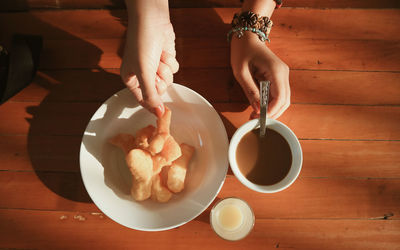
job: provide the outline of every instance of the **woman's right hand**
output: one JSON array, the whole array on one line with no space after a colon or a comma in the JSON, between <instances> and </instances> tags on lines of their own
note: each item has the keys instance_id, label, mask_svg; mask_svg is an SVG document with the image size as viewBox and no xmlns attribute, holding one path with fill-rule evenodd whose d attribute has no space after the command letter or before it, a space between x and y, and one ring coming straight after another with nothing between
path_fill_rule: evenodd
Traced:
<instances>
[{"instance_id":1,"label":"woman's right hand","mask_svg":"<svg viewBox=\"0 0 400 250\"><path fill-rule=\"evenodd\" d=\"M168 2L164 0L147 0L145 1L126 1L129 17L126 42L121 67L121 77L123 81L130 90L141 105L159 117L164 113L164 107L160 96L164 93L167 87L173 83L173 74L178 71L179 65L176 59L175 42L175 34L169 18Z\"/></svg>"}]
</instances>

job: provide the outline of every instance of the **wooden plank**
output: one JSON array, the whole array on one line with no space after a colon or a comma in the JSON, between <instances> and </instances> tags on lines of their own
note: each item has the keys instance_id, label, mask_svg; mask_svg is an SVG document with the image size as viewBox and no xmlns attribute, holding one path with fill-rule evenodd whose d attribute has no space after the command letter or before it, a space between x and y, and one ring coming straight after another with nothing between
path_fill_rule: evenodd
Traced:
<instances>
[{"instance_id":1,"label":"wooden plank","mask_svg":"<svg viewBox=\"0 0 400 250\"><path fill-rule=\"evenodd\" d=\"M375 105L400 105L400 74L388 72L358 72L336 71L292 70L290 72L291 98L291 102L295 104L300 103L329 104L352 104ZM185 84L205 97L212 102L248 102L241 88L234 78L230 68L211 68L204 69L182 68L175 76L176 82ZM213 88L216 91L208 91ZM212 82L212 86L208 85Z\"/></svg>"},{"instance_id":2,"label":"wooden plank","mask_svg":"<svg viewBox=\"0 0 400 250\"><path fill-rule=\"evenodd\" d=\"M375 9L370 10L366 9L281 9L273 14L272 18L275 24L271 33L273 38L303 38L326 39L371 39L400 40L400 35L398 24L400 20L399 10L387 9L383 10ZM0 21L1 37L11 36L14 32L40 34L46 39L121 38L125 36L125 28L127 24L127 15L126 10L63 10L59 11L35 11L19 13L0 13ZM234 13L239 10L235 8L203 8L199 9L171 9L171 18L177 37L223 37L230 28L230 23ZM374 16L374 23L369 19ZM212 23L212 29L209 28Z\"/></svg>"},{"instance_id":3,"label":"wooden plank","mask_svg":"<svg viewBox=\"0 0 400 250\"><path fill-rule=\"evenodd\" d=\"M87 8L91 9L96 8L105 8L109 9L124 8L124 0L44 0L6 0L5 3L0 6L0 11L24 11L37 8L42 9L57 9L61 8L68 9L78 8L77 9ZM399 8L400 6L398 1L394 0L382 0L378 2L370 0L352 0L348 1L344 0L336 0L338 1L330 0L326 1L310 0L285 0L283 8L288 7L326 8ZM169 2L171 8L194 8L217 7L240 7L241 3L238 1L224 0L200 0L194 1L174 0Z\"/></svg>"},{"instance_id":4,"label":"wooden plank","mask_svg":"<svg viewBox=\"0 0 400 250\"><path fill-rule=\"evenodd\" d=\"M111 69L107 70L95 69L83 69L79 70L51 70L39 71L36 76L31 85L9 100L12 102L36 102L44 100L47 102L103 102L113 94L125 87L119 75L119 69ZM225 79L228 78L232 79L233 76L230 69L207 69L191 70L182 69L178 74L173 77L175 81L194 90L199 93L210 101L217 102L229 101L229 85L232 84ZM240 96L240 89L236 89L237 95ZM212 89L215 91L208 91Z\"/></svg>"},{"instance_id":5,"label":"wooden plank","mask_svg":"<svg viewBox=\"0 0 400 250\"><path fill-rule=\"evenodd\" d=\"M400 164L400 141L346 141L316 140L302 140L301 143L304 157L302 173L302 177L351 177L374 178L400 178L400 172L398 171ZM79 155L81 136L0 136L0 170L27 171L52 171L79 172Z\"/></svg>"},{"instance_id":6,"label":"wooden plank","mask_svg":"<svg viewBox=\"0 0 400 250\"><path fill-rule=\"evenodd\" d=\"M99 103L62 103L55 105L45 102L38 106L37 103L26 102L22 103L15 103L16 106L20 106L20 108L25 109L23 116L20 116L21 113L12 111L13 104L10 103L11 107L10 114L4 114L10 120L4 122L4 126L10 126L10 127L14 134L24 134L27 132L32 135L82 135L91 117L101 104ZM19 116L19 118L25 117L26 119L15 123L15 127L11 128L13 120ZM2 110L8 111L7 104L2 106ZM2 129L3 134L10 134L6 129Z\"/></svg>"},{"instance_id":7,"label":"wooden plank","mask_svg":"<svg viewBox=\"0 0 400 250\"><path fill-rule=\"evenodd\" d=\"M396 211L400 209L400 181L397 179L369 179L319 178L302 178L302 173L299 179L289 188L281 192L273 194L265 195L246 189L234 176L228 177L218 197L236 196L234 197L245 197L254 211L256 217L263 218L369 218L382 217L386 214L394 213L393 218L396 218Z\"/></svg>"},{"instance_id":8,"label":"wooden plank","mask_svg":"<svg viewBox=\"0 0 400 250\"><path fill-rule=\"evenodd\" d=\"M271 44L271 49L293 69L326 70L351 70L374 71L400 71L400 43L393 41L365 40L329 40L295 39L290 40L277 38ZM121 63L120 53L123 40L119 39L87 39L86 41L80 40L45 40L41 61L41 69L107 68L119 68ZM224 38L217 39L213 38L176 38L177 58L181 68L195 68L230 67L228 45ZM74 50L76 53L69 52Z\"/></svg>"},{"instance_id":9,"label":"wooden plank","mask_svg":"<svg viewBox=\"0 0 400 250\"><path fill-rule=\"evenodd\" d=\"M0 37L6 37L16 33L38 34L42 36L46 39L71 39L94 38L119 38L124 37L126 23L127 21L126 10L118 10L110 12L109 10L61 10L57 11L37 11L10 13L0 13L0 29L2 29L2 33Z\"/></svg>"},{"instance_id":10,"label":"wooden plank","mask_svg":"<svg viewBox=\"0 0 400 250\"><path fill-rule=\"evenodd\" d=\"M278 193L266 195L252 191L246 188L233 175L228 175L224 185L218 197L226 197L231 196L244 197L252 207L257 218L371 218L382 217L386 214L394 214L391 218L395 219L399 217L400 209L400 179L362 179L356 178L352 179L342 178L300 178L288 189ZM1 183L0 190L1 197L0 208L40 209L45 210L78 211L97 212L96 206L92 203L85 190L79 173L27 172L1 171L0 176ZM25 194L29 189L29 195Z\"/></svg>"},{"instance_id":11,"label":"wooden plank","mask_svg":"<svg viewBox=\"0 0 400 250\"><path fill-rule=\"evenodd\" d=\"M29 136L22 135L18 136L0 136L0 170L29 171L54 171L75 172L79 172L79 153L82 136Z\"/></svg>"},{"instance_id":12,"label":"wooden plank","mask_svg":"<svg viewBox=\"0 0 400 250\"><path fill-rule=\"evenodd\" d=\"M290 7L297 7L320 8L400 8L400 2L393 0L384 0L377 2L372 1L368 0L367 1L363 0L356 0L346 1L338 0L340 1L334 0L327 0L323 1L315 0L285 0L285 6Z\"/></svg>"},{"instance_id":13,"label":"wooden plank","mask_svg":"<svg viewBox=\"0 0 400 250\"><path fill-rule=\"evenodd\" d=\"M340 0L328 0L324 1L312 0L285 0L283 5L283 9L286 7L294 7L317 8L399 8L400 4L394 0L383 0L378 3L370 0L352 0L348 1ZM175 8L190 7L240 7L241 5L240 1L222 0L215 0L209 1L205 0L197 1L173 0L175 1L170 1L170 5Z\"/></svg>"},{"instance_id":14,"label":"wooden plank","mask_svg":"<svg viewBox=\"0 0 400 250\"><path fill-rule=\"evenodd\" d=\"M304 158L303 162L302 177L315 177L321 176L334 177L367 177L380 178L384 177L391 178L400 178L400 173L399 169L400 165L400 141L387 142L383 141L351 141L301 140L302 149Z\"/></svg>"},{"instance_id":15,"label":"wooden plank","mask_svg":"<svg viewBox=\"0 0 400 250\"><path fill-rule=\"evenodd\" d=\"M286 42L280 39L274 39L277 41L270 44L271 49L293 69L306 69L329 70L350 70L373 71L398 71L400 67L398 63L400 60L400 53L398 53L400 47L400 43L396 42L372 40L365 41L355 40L344 41L340 40L333 40L294 39Z\"/></svg>"},{"instance_id":16,"label":"wooden plank","mask_svg":"<svg viewBox=\"0 0 400 250\"><path fill-rule=\"evenodd\" d=\"M90 8L88 9L97 8L103 8L112 9L121 8L125 8L125 4L124 0L93 0L95 1L89 0L58 0L59 6L59 8L73 9L78 8Z\"/></svg>"},{"instance_id":17,"label":"wooden plank","mask_svg":"<svg viewBox=\"0 0 400 250\"><path fill-rule=\"evenodd\" d=\"M374 39L399 40L398 34L400 30L397 24L400 20L399 15L400 11L396 9L387 10L345 9L281 9L273 13L272 19L274 23L271 33L271 37L272 41L277 38L287 38L338 39ZM230 24L234 13L240 11L240 9L223 8L216 8L212 9L176 9L171 12L171 21L174 27L177 37L219 37L225 35L230 28ZM371 15L382 19L372 24L370 19ZM214 24L212 29L210 29L210 23ZM186 27L192 27L196 30L190 29Z\"/></svg>"},{"instance_id":18,"label":"wooden plank","mask_svg":"<svg viewBox=\"0 0 400 250\"><path fill-rule=\"evenodd\" d=\"M0 6L0 11L4 12L9 11L26 11L32 9L39 8L52 9L57 8L57 5L56 0L4 0Z\"/></svg>"},{"instance_id":19,"label":"wooden plank","mask_svg":"<svg viewBox=\"0 0 400 250\"><path fill-rule=\"evenodd\" d=\"M288 125L296 134L299 138L306 139L385 140L400 140L400 107L382 106L360 106L326 105L292 104L279 120ZM44 102L40 104L33 102L25 102L17 103L9 102L0 106L0 117L8 117L0 125L0 134L47 135L82 135L90 118L100 105L99 103L64 103ZM213 103L214 107L219 112L227 130L228 135L231 136L235 130L249 119L251 110L246 103Z\"/></svg>"},{"instance_id":20,"label":"wooden plank","mask_svg":"<svg viewBox=\"0 0 400 250\"><path fill-rule=\"evenodd\" d=\"M293 70L290 72L291 96L291 103L338 104L388 105L400 105L400 74L387 72L357 72L335 71L314 71ZM111 95L124 87L120 79L118 69L102 70L93 70L83 69L81 70L55 70L39 71L32 84L11 99L12 102L38 102L44 100L51 102L98 102L106 100ZM212 102L248 102L242 90L235 80L230 68L201 68L197 69L183 68L174 77L175 82L187 86L200 94Z\"/></svg>"},{"instance_id":21,"label":"wooden plank","mask_svg":"<svg viewBox=\"0 0 400 250\"><path fill-rule=\"evenodd\" d=\"M400 107L362 106L310 105L294 104L278 119L289 126L300 139L342 139L346 140L350 139L361 140L400 140L400 128L398 125L400 121ZM252 110L247 104L233 103L217 103L213 106L219 111L228 134L228 136L232 136L235 130L249 119Z\"/></svg>"},{"instance_id":22,"label":"wooden plank","mask_svg":"<svg viewBox=\"0 0 400 250\"><path fill-rule=\"evenodd\" d=\"M224 241L213 232L208 222L197 219L176 229L160 232L144 232L132 230L121 226L100 214L47 211L17 210L0 210L0 216L4 223L0 223L0 246L10 248L52 248L83 249L125 249L129 246L134 246L141 249L154 249L155 241L158 249L184 249L191 249L199 245L208 249L220 249L228 247L232 249L244 249L254 245L253 249L295 248L304 249L395 249L400 244L399 233L400 221L396 220L291 220L257 219L253 230L245 239L235 242ZM79 221L83 216L85 220ZM37 225L42 225L39 229Z\"/></svg>"},{"instance_id":23,"label":"wooden plank","mask_svg":"<svg viewBox=\"0 0 400 250\"><path fill-rule=\"evenodd\" d=\"M52 102L103 102L109 98L112 95L125 87L119 75L119 69L106 70L98 69L83 69L81 70L62 70L38 71L35 77L30 85L15 96L9 100L12 102L35 102L39 101Z\"/></svg>"},{"instance_id":24,"label":"wooden plank","mask_svg":"<svg viewBox=\"0 0 400 250\"><path fill-rule=\"evenodd\" d=\"M68 211L88 211L97 212L98 210L91 200L87 193L81 178L80 173L74 172L69 173L39 172L26 172L0 171L0 178L2 182L0 189L1 198L0 208L21 208L44 209Z\"/></svg>"},{"instance_id":25,"label":"wooden plank","mask_svg":"<svg viewBox=\"0 0 400 250\"><path fill-rule=\"evenodd\" d=\"M5 118L0 125L0 134L3 135L17 134L44 135L82 135L91 117L101 104L99 103L48 103L44 102L40 104L36 102L31 102L15 103L9 102L0 106L0 117L5 117Z\"/></svg>"},{"instance_id":26,"label":"wooden plank","mask_svg":"<svg viewBox=\"0 0 400 250\"><path fill-rule=\"evenodd\" d=\"M353 104L376 105L396 105L400 104L400 74L396 73L370 72L321 71L297 71L293 70L290 72L291 98L293 103L308 103L331 104Z\"/></svg>"}]
</instances>

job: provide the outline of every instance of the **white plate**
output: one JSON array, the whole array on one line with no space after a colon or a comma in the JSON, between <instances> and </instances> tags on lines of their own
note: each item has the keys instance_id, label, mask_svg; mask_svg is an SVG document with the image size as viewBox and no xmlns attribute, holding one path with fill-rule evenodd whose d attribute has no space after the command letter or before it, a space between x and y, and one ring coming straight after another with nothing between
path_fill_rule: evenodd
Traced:
<instances>
[{"instance_id":1,"label":"white plate","mask_svg":"<svg viewBox=\"0 0 400 250\"><path fill-rule=\"evenodd\" d=\"M84 184L91 198L103 213L118 223L130 228L146 231L157 231L170 229L188 222L203 212L211 203L218 193L224 182L228 166L228 140L225 128L218 114L207 100L189 88L174 83L162 97L165 104L172 110L171 133L180 144L184 142L196 148L195 154L188 169L185 188L181 193L174 195L168 203L159 203L149 200L142 202L136 202L130 197L131 176L125 162L123 152L119 149L106 142L109 138L119 133L129 133L134 134L137 130L150 124L156 125L156 117L138 104L128 89L123 89L109 98L94 114L87 127L82 140L80 152L80 167Z\"/></svg>"}]
</instances>

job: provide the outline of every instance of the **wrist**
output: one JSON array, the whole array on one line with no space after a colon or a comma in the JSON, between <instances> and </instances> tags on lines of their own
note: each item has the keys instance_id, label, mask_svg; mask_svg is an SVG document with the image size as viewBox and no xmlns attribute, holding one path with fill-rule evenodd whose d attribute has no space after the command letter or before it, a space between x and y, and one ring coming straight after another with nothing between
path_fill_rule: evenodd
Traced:
<instances>
[{"instance_id":1,"label":"wrist","mask_svg":"<svg viewBox=\"0 0 400 250\"><path fill-rule=\"evenodd\" d=\"M274 10L276 6L276 2L273 0L245 0L243 3L242 7L242 11L251 11L257 14L262 16L266 16L269 18L271 17Z\"/></svg>"},{"instance_id":2,"label":"wrist","mask_svg":"<svg viewBox=\"0 0 400 250\"><path fill-rule=\"evenodd\" d=\"M260 41L259 37L256 33L250 32L244 32L242 37L239 38L235 35L232 36L231 41L231 47L236 45L245 46L246 46L251 43L262 43L266 44L264 42Z\"/></svg>"},{"instance_id":3,"label":"wrist","mask_svg":"<svg viewBox=\"0 0 400 250\"><path fill-rule=\"evenodd\" d=\"M232 35L236 35L239 39L247 32L252 32L258 35L259 39L263 42L267 41L270 42L269 38L269 34L271 30L273 23L271 19L266 16L261 16L251 11L245 11L240 13L235 13L233 19L231 23L232 29L227 33L227 37L228 43L231 39Z\"/></svg>"}]
</instances>

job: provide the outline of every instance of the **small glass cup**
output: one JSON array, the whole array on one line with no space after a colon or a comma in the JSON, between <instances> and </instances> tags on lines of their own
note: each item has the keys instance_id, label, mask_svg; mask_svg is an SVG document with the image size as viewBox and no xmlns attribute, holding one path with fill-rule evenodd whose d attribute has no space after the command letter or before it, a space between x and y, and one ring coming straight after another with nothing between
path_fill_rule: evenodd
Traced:
<instances>
[{"instance_id":1,"label":"small glass cup","mask_svg":"<svg viewBox=\"0 0 400 250\"><path fill-rule=\"evenodd\" d=\"M255 217L253 211L247 202L239 198L233 197L228 197L219 201L215 204L211 210L210 215L210 224L215 233L222 238L226 240L233 241L241 240L247 236L252 230L254 226L255 222ZM229 215L235 215L240 216L239 221L241 222L232 224L232 221L229 221ZM228 218L228 225L222 225L224 224Z\"/></svg>"}]
</instances>

